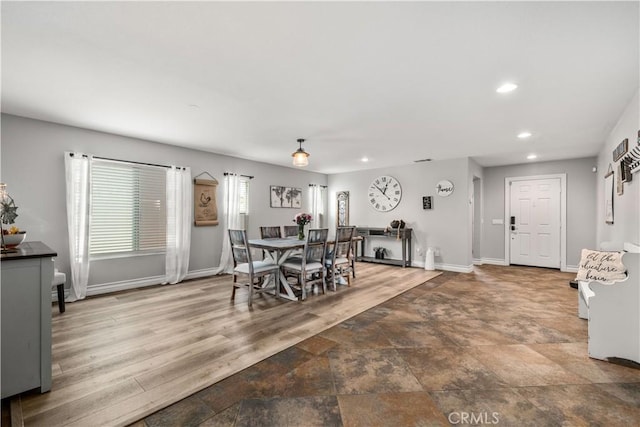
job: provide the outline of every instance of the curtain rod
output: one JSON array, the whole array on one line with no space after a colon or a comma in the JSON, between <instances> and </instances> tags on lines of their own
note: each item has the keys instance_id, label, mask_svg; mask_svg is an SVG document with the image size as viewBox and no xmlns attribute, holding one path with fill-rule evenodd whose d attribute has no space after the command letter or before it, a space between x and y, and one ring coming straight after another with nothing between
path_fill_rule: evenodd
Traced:
<instances>
[{"instance_id":1,"label":"curtain rod","mask_svg":"<svg viewBox=\"0 0 640 427\"><path fill-rule=\"evenodd\" d=\"M253 176L244 175L240 174L239 176L244 177L249 179L253 179L255 177ZM229 172L224 172L223 176L233 175L237 175L237 174Z\"/></svg>"},{"instance_id":2,"label":"curtain rod","mask_svg":"<svg viewBox=\"0 0 640 427\"><path fill-rule=\"evenodd\" d=\"M327 186L326 185L310 184L308 185L311 187L316 187L327 188Z\"/></svg>"},{"instance_id":3,"label":"curtain rod","mask_svg":"<svg viewBox=\"0 0 640 427\"><path fill-rule=\"evenodd\" d=\"M117 159L103 157L97 156L92 156L93 158L103 160L119 162L126 163L158 167L166 168L168 169L172 167L172 166L165 165L134 161ZM177 169L181 169L186 170L186 167L184 167L176 166ZM72 152L68 154L72 157L74 156L74 152ZM81 155L85 158L89 157L85 154Z\"/></svg>"}]
</instances>

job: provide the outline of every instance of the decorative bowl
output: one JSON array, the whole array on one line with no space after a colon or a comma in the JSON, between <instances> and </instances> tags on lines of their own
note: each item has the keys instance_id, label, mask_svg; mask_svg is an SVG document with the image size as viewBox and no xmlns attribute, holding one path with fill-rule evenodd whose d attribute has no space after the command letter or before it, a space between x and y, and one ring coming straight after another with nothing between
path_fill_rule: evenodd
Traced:
<instances>
[{"instance_id":1,"label":"decorative bowl","mask_svg":"<svg viewBox=\"0 0 640 427\"><path fill-rule=\"evenodd\" d=\"M8 248L12 248L17 246L21 244L24 240L26 236L26 233L27 232L23 231L16 234L4 234L3 237L5 245Z\"/></svg>"}]
</instances>

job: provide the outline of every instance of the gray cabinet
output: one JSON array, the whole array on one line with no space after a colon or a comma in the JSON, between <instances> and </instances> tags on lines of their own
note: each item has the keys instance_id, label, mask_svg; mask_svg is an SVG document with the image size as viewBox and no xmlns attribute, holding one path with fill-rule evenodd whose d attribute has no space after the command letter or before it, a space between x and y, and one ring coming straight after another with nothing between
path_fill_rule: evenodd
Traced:
<instances>
[{"instance_id":1,"label":"gray cabinet","mask_svg":"<svg viewBox=\"0 0 640 427\"><path fill-rule=\"evenodd\" d=\"M19 246L17 252L2 255L1 264L1 397L3 398L36 388L41 392L50 391L51 384L51 289L54 272L53 257L57 254L41 242L26 242Z\"/></svg>"}]
</instances>

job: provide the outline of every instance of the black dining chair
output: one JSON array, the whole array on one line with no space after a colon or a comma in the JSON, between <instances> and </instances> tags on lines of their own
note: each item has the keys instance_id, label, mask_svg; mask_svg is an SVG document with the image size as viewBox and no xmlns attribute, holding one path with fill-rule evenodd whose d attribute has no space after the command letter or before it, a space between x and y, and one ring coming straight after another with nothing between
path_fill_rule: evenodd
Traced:
<instances>
[{"instance_id":1,"label":"black dining chair","mask_svg":"<svg viewBox=\"0 0 640 427\"><path fill-rule=\"evenodd\" d=\"M297 276L301 291L301 300L306 299L307 291L307 286L322 284L322 293L326 293L326 274L325 263L326 249L328 234L328 229L309 229L307 235L307 239L301 256L288 258L282 265L283 274Z\"/></svg>"},{"instance_id":2,"label":"black dining chair","mask_svg":"<svg viewBox=\"0 0 640 427\"><path fill-rule=\"evenodd\" d=\"M277 289L277 276L279 269L279 265L266 261L253 261L245 230L235 230L229 229L229 235L234 262L233 279L233 289L231 298L232 302L235 298L236 289L245 286L249 287L248 305L251 307L254 293L260 293L266 290L262 285L262 279L269 275L273 275L273 279ZM248 278L248 282L238 284L237 279L240 274Z\"/></svg>"}]
</instances>

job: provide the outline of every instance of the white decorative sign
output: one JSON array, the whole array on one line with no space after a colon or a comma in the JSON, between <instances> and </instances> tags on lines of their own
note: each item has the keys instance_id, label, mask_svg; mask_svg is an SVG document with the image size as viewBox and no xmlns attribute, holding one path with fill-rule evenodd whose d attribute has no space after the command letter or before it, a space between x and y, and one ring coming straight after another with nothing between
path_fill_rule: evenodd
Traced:
<instances>
[{"instance_id":1,"label":"white decorative sign","mask_svg":"<svg viewBox=\"0 0 640 427\"><path fill-rule=\"evenodd\" d=\"M452 194L454 189L454 187L453 183L448 180L442 180L437 183L436 190L438 195L442 197L446 197Z\"/></svg>"}]
</instances>

